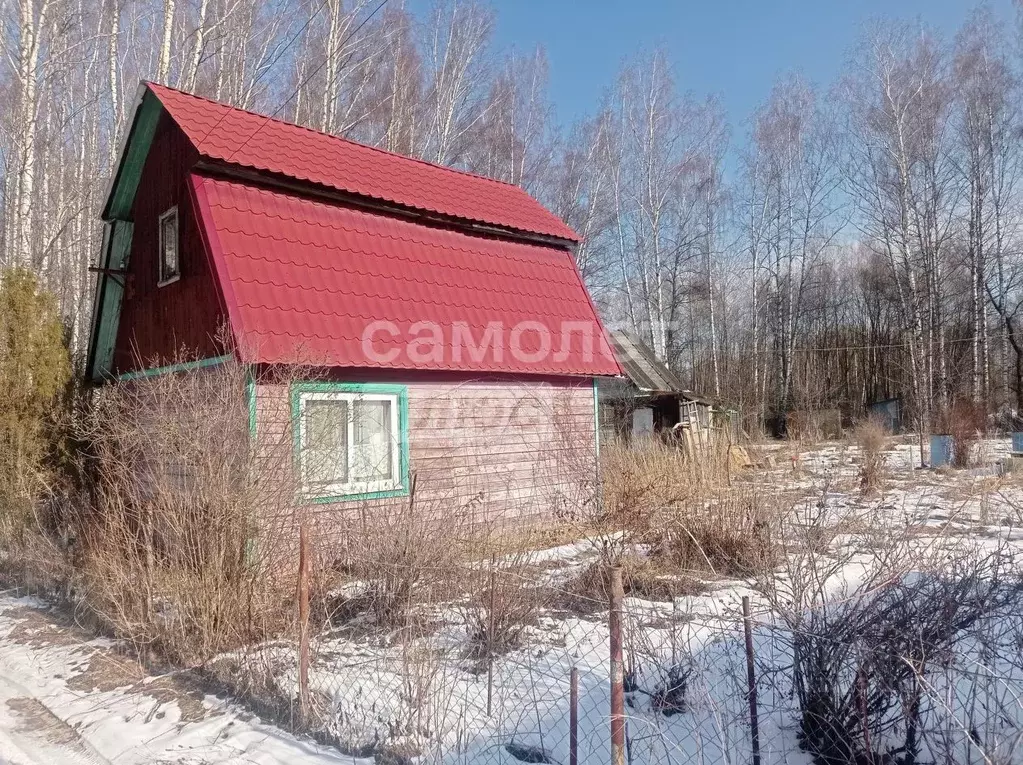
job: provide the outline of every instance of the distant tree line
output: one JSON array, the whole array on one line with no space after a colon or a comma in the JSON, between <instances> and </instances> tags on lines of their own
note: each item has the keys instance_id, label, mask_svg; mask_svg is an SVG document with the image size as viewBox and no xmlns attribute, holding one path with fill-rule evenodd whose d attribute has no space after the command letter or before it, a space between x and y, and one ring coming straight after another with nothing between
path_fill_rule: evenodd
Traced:
<instances>
[{"instance_id":1,"label":"distant tree line","mask_svg":"<svg viewBox=\"0 0 1023 765\"><path fill-rule=\"evenodd\" d=\"M783 77L748 121L730 127L717 99L687 93L662 50L627 61L591 115L567 126L555 121L544 51L507 52L494 44L495 12L473 0L441 0L418 16L398 0L132 0L0 0L0 264L29 268L55 296L75 350L81 350L89 329L94 261L101 242L100 207L140 79L151 79L357 140L519 184L546 203L585 237L575 257L608 323L636 331L695 388L737 404L753 424L793 408L836 407L855 417L873 400L901 396L910 415L923 425L960 399L1006 414L1023 408L1023 184L1023 57L1020 36L985 8L978 9L953 39L945 41L924 26L885 19L865 29L839 81L820 86L797 74Z\"/></svg>"}]
</instances>

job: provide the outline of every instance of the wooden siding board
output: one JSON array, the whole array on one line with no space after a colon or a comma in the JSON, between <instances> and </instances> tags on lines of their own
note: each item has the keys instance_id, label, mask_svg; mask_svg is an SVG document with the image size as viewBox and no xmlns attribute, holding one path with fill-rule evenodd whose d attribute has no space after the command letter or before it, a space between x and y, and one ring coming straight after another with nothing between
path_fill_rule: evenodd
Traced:
<instances>
[{"instance_id":1,"label":"wooden siding board","mask_svg":"<svg viewBox=\"0 0 1023 765\"><path fill-rule=\"evenodd\" d=\"M591 380L566 380L559 382L413 382L408 384L410 467L417 476L417 497L427 505L451 507L489 521L519 521L532 517L550 520L552 514L568 506L580 507L593 499L597 470ZM272 452L290 437L290 387L285 383L256 383L257 450ZM358 500L316 505L315 512L345 516L367 506L384 512L405 500L385 499L363 501ZM440 417L450 424L440 429L433 425ZM529 416L501 419L510 411Z\"/></svg>"},{"instance_id":2,"label":"wooden siding board","mask_svg":"<svg viewBox=\"0 0 1023 765\"><path fill-rule=\"evenodd\" d=\"M213 275L190 197L189 171L198 159L197 153L170 118L164 113L156 128L132 210L134 225L128 268L128 289L123 299L113 359L113 371L118 374L190 358L212 357L224 353L214 338L225 319L220 292ZM159 287L159 216L175 204L178 208L181 279Z\"/></svg>"}]
</instances>

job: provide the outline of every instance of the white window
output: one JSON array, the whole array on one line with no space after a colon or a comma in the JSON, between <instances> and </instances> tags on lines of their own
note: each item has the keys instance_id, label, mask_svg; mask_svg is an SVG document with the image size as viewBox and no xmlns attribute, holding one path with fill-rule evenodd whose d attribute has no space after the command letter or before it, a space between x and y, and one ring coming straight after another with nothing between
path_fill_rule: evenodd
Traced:
<instances>
[{"instance_id":1,"label":"white window","mask_svg":"<svg viewBox=\"0 0 1023 765\"><path fill-rule=\"evenodd\" d=\"M299 462L303 494L315 498L397 491L402 489L402 448L399 394L332 390L301 390L298 394L298 430Z\"/></svg>"},{"instance_id":2,"label":"white window","mask_svg":"<svg viewBox=\"0 0 1023 765\"><path fill-rule=\"evenodd\" d=\"M161 215L159 219L159 249L160 253L159 276L159 285L164 285L177 280L180 276L180 262L177 207L172 207Z\"/></svg>"}]
</instances>

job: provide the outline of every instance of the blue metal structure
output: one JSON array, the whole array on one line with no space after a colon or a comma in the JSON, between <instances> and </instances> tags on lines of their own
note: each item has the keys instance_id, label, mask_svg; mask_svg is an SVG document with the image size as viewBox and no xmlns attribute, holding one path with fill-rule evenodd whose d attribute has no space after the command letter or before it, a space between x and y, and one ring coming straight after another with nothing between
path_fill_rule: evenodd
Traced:
<instances>
[{"instance_id":1,"label":"blue metal structure","mask_svg":"<svg viewBox=\"0 0 1023 765\"><path fill-rule=\"evenodd\" d=\"M952 436L948 435L930 435L930 465L931 469L950 465L954 457L954 449Z\"/></svg>"},{"instance_id":2,"label":"blue metal structure","mask_svg":"<svg viewBox=\"0 0 1023 765\"><path fill-rule=\"evenodd\" d=\"M902 419L901 400L897 398L892 398L887 400L877 401L870 404L867 407L870 417L885 426L887 430L893 434L900 434L902 427Z\"/></svg>"},{"instance_id":3,"label":"blue metal structure","mask_svg":"<svg viewBox=\"0 0 1023 765\"><path fill-rule=\"evenodd\" d=\"M1023 432L1012 432L1012 452L1015 454L1023 454Z\"/></svg>"}]
</instances>

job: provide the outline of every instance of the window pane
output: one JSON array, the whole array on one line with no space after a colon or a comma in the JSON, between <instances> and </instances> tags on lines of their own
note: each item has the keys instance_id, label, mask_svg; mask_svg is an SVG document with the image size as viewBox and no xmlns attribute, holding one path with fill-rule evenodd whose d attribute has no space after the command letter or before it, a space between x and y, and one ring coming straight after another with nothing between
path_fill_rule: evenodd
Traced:
<instances>
[{"instance_id":1,"label":"window pane","mask_svg":"<svg viewBox=\"0 0 1023 765\"><path fill-rule=\"evenodd\" d=\"M165 280L179 274L178 257L177 214L173 213L162 219L161 224L161 280Z\"/></svg>"},{"instance_id":2,"label":"window pane","mask_svg":"<svg viewBox=\"0 0 1023 765\"><path fill-rule=\"evenodd\" d=\"M376 481L393 479L393 458L392 427L393 407L391 401L354 401L355 412L352 459L352 478L357 481Z\"/></svg>"},{"instance_id":3,"label":"window pane","mask_svg":"<svg viewBox=\"0 0 1023 765\"><path fill-rule=\"evenodd\" d=\"M306 400L304 411L304 426L305 438L302 460L305 481L312 484L334 484L347 482L348 478L347 430L348 408L348 401Z\"/></svg>"}]
</instances>

